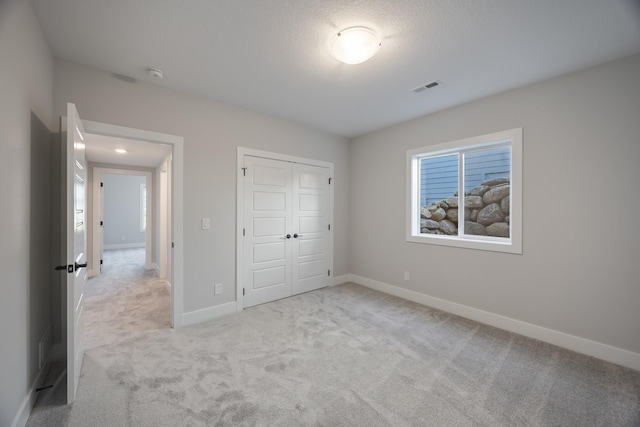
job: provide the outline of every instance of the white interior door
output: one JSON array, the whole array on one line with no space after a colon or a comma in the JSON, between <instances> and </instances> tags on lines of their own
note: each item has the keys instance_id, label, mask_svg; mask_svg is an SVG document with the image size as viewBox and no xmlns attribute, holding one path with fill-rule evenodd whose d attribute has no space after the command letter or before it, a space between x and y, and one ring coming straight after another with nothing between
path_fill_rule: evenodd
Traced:
<instances>
[{"instance_id":1,"label":"white interior door","mask_svg":"<svg viewBox=\"0 0 640 427\"><path fill-rule=\"evenodd\" d=\"M302 164L292 164L293 190L293 222L294 226L292 247L292 294L297 294L321 288L327 286L329 274L328 262L329 222L328 218L329 206L329 174L327 168Z\"/></svg>"},{"instance_id":2,"label":"white interior door","mask_svg":"<svg viewBox=\"0 0 640 427\"><path fill-rule=\"evenodd\" d=\"M83 137L84 129L74 104L69 103L67 110L66 172L66 206L67 234L66 238L68 273L66 277L67 303L67 402L71 404L75 400L84 354L84 340L83 307L84 289L87 279L86 230L86 187L87 175Z\"/></svg>"},{"instance_id":3,"label":"white interior door","mask_svg":"<svg viewBox=\"0 0 640 427\"><path fill-rule=\"evenodd\" d=\"M268 159L245 156L244 201L245 217L244 226L245 243L244 260L244 308L286 297L291 295L291 266L290 259L292 232L292 194L291 167L289 163Z\"/></svg>"},{"instance_id":4,"label":"white interior door","mask_svg":"<svg viewBox=\"0 0 640 427\"><path fill-rule=\"evenodd\" d=\"M248 307L328 286L330 257L328 253L329 240L329 168L246 155L244 159L243 226L243 307Z\"/></svg>"}]
</instances>

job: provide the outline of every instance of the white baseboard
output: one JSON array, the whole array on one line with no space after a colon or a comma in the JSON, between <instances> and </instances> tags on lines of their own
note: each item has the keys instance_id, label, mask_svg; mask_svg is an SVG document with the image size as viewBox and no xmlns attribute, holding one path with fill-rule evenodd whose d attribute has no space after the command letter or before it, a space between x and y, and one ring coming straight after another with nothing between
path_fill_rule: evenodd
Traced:
<instances>
[{"instance_id":1,"label":"white baseboard","mask_svg":"<svg viewBox=\"0 0 640 427\"><path fill-rule=\"evenodd\" d=\"M351 275L349 274L345 274L339 276L331 277L329 281L329 286L334 286L346 283L350 281L351 281Z\"/></svg>"},{"instance_id":2,"label":"white baseboard","mask_svg":"<svg viewBox=\"0 0 640 427\"><path fill-rule=\"evenodd\" d=\"M144 242L140 243L130 243L116 244L104 245L103 248L105 250L126 249L135 248L145 248L146 246Z\"/></svg>"},{"instance_id":3,"label":"white baseboard","mask_svg":"<svg viewBox=\"0 0 640 427\"><path fill-rule=\"evenodd\" d=\"M567 349L598 358L616 364L640 371L640 354L558 331L539 326L453 302L413 291L356 275L348 275L349 281L379 291L454 314L482 323L552 344Z\"/></svg>"},{"instance_id":4,"label":"white baseboard","mask_svg":"<svg viewBox=\"0 0 640 427\"><path fill-rule=\"evenodd\" d=\"M190 312L183 313L183 319L182 326L187 326L203 322L227 315L236 313L236 302L235 301L227 303Z\"/></svg>"},{"instance_id":5,"label":"white baseboard","mask_svg":"<svg viewBox=\"0 0 640 427\"><path fill-rule=\"evenodd\" d=\"M50 358L47 358L42 368L38 373L31 387L24 398L17 413L16 414L11 424L11 427L24 427L27 423L28 419L35 404L37 397L36 389L42 386L45 379L45 374L48 370L50 365Z\"/></svg>"}]
</instances>

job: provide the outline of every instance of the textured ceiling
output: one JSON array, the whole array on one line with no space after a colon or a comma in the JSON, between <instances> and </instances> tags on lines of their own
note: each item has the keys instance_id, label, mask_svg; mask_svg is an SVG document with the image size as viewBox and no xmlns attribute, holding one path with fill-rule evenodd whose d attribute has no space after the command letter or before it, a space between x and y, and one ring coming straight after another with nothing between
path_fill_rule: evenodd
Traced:
<instances>
[{"instance_id":1,"label":"textured ceiling","mask_svg":"<svg viewBox=\"0 0 640 427\"><path fill-rule=\"evenodd\" d=\"M640 14L636 0L349 0L31 0L54 55L75 62L258 111L348 137L356 136L442 109L522 85L640 52ZM382 37L382 48L374 58L360 65L341 64L328 53L328 40L341 29L355 25L371 27ZM436 79L444 83L439 88L416 94L412 89ZM166 78L156 81L144 73L147 67L161 68Z\"/></svg>"},{"instance_id":2,"label":"textured ceiling","mask_svg":"<svg viewBox=\"0 0 640 427\"><path fill-rule=\"evenodd\" d=\"M127 165L132 166L154 168L162 163L166 156L172 152L172 147L168 145L125 139L93 134L85 133L86 156L87 160L91 162L115 165ZM127 153L121 154L114 150L120 148L127 150Z\"/></svg>"}]
</instances>

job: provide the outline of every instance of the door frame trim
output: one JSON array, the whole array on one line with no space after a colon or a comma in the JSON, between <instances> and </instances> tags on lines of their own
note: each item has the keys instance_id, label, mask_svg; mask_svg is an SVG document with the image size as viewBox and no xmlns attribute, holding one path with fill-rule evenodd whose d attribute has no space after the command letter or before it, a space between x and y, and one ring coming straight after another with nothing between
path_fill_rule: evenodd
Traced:
<instances>
[{"instance_id":1,"label":"door frame trim","mask_svg":"<svg viewBox=\"0 0 640 427\"><path fill-rule=\"evenodd\" d=\"M243 311L244 303L243 292L242 292L244 280L244 241L243 237L244 213L244 177L243 168L245 156L259 157L293 163L307 164L313 166L325 167L329 169L329 175L332 181L329 187L329 197L328 220L330 224L334 225L334 163L283 154L237 146L236 204L236 304L236 312ZM334 271L333 248L334 244L333 233L333 225L328 236L329 242L327 252L328 263L331 273L328 277L328 283L330 286Z\"/></svg>"},{"instance_id":2,"label":"door frame trim","mask_svg":"<svg viewBox=\"0 0 640 427\"><path fill-rule=\"evenodd\" d=\"M171 324L174 329L184 326L184 256L183 205L184 137L173 135L92 121L83 120L85 132L102 135L143 141L147 142L164 144L172 146L172 171L171 196L171 209L172 235L169 240L174 244L172 259L172 277L168 278L171 284Z\"/></svg>"},{"instance_id":3,"label":"door frame trim","mask_svg":"<svg viewBox=\"0 0 640 427\"><path fill-rule=\"evenodd\" d=\"M147 225L152 225L145 232L145 269L149 270L153 269L152 256L153 249L152 244L152 236L155 225L153 219L154 207L155 205L152 172L143 168L139 168L123 169L119 168L115 167L95 166L90 167L92 174L92 222L91 227L93 232L92 237L92 267L89 271L89 277L94 277L100 275L100 255L102 251L99 249L104 249L104 242L96 235L99 230L100 224L100 215L104 213L104 206L100 206L99 194L102 177L106 174L145 177L145 184L148 190L146 200L147 206L146 221Z\"/></svg>"}]
</instances>

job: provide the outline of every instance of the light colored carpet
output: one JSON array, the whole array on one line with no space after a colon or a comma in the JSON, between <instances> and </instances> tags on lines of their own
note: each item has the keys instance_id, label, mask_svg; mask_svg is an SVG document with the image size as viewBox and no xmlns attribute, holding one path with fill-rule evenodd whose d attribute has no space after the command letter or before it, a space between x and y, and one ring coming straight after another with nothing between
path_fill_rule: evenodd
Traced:
<instances>
[{"instance_id":1,"label":"light colored carpet","mask_svg":"<svg viewBox=\"0 0 640 427\"><path fill-rule=\"evenodd\" d=\"M324 289L248 309L243 312L181 330L168 329L168 296L161 282L140 272L130 277L120 274L116 280L90 287L87 309L100 304L101 315L92 314L92 348L86 352L77 400L72 406L47 406L34 412L28 425L111 426L302 426L640 426L640 373L351 284Z\"/></svg>"}]
</instances>

